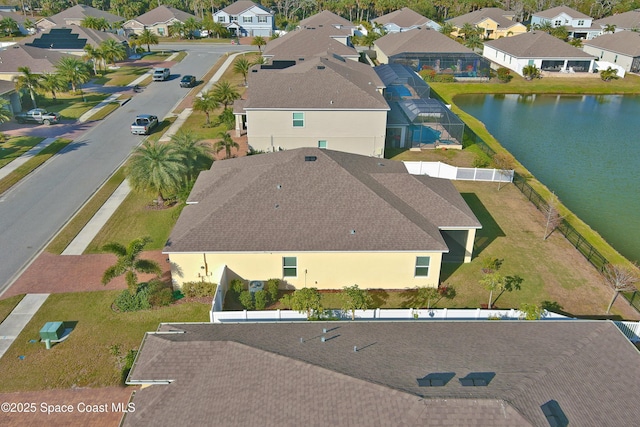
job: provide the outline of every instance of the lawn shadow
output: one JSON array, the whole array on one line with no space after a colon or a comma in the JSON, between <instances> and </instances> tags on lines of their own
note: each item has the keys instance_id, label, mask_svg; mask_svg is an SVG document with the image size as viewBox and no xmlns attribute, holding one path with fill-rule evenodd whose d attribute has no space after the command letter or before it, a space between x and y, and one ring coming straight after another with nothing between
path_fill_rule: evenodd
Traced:
<instances>
[{"instance_id":1,"label":"lawn shadow","mask_svg":"<svg viewBox=\"0 0 640 427\"><path fill-rule=\"evenodd\" d=\"M482 225L482 229L478 230L475 238L474 251L475 256L479 255L486 247L498 237L504 237L506 235L477 196L475 193L461 193L463 198Z\"/></svg>"},{"instance_id":2,"label":"lawn shadow","mask_svg":"<svg viewBox=\"0 0 640 427\"><path fill-rule=\"evenodd\" d=\"M371 308L379 308L383 306L387 301L389 297L389 293L382 289L371 289L369 293L373 301L373 307Z\"/></svg>"},{"instance_id":3,"label":"lawn shadow","mask_svg":"<svg viewBox=\"0 0 640 427\"><path fill-rule=\"evenodd\" d=\"M444 262L441 264L440 281L442 283L449 279L463 264L464 263L450 263Z\"/></svg>"},{"instance_id":4,"label":"lawn shadow","mask_svg":"<svg viewBox=\"0 0 640 427\"><path fill-rule=\"evenodd\" d=\"M400 308L413 308L418 304L416 287L415 288L407 289L400 292L400 295L402 299L402 303L400 304Z\"/></svg>"}]
</instances>

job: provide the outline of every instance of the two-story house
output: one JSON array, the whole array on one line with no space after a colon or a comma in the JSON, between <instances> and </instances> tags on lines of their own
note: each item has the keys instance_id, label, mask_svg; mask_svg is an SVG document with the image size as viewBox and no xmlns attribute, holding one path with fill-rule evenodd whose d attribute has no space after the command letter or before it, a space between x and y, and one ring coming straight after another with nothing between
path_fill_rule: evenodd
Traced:
<instances>
[{"instance_id":1,"label":"two-story house","mask_svg":"<svg viewBox=\"0 0 640 427\"><path fill-rule=\"evenodd\" d=\"M454 28L452 35L457 36L463 35L461 31L465 24L470 24L477 28L482 30L484 39L497 39L521 34L527 31L526 27L522 23L515 21L515 13L510 11L506 11L499 8L483 8L445 21L452 24Z\"/></svg>"},{"instance_id":2,"label":"two-story house","mask_svg":"<svg viewBox=\"0 0 640 427\"><path fill-rule=\"evenodd\" d=\"M538 27L546 23L550 23L553 28L564 26L567 30L571 38L591 39L598 36L601 32L601 28L593 24L593 19L587 15L566 6L559 6L532 14L531 23L532 28Z\"/></svg>"},{"instance_id":3,"label":"two-story house","mask_svg":"<svg viewBox=\"0 0 640 427\"><path fill-rule=\"evenodd\" d=\"M268 9L263 6L247 0L240 0L214 13L213 18L214 22L222 24L234 35L238 37L250 37L257 36L268 37L272 36L275 28L274 21L274 12Z\"/></svg>"}]
</instances>

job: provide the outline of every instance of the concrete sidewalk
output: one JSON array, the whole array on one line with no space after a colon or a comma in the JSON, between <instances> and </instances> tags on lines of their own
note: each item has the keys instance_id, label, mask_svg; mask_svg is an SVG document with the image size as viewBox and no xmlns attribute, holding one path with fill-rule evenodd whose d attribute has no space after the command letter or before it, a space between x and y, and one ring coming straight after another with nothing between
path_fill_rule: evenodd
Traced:
<instances>
[{"instance_id":1,"label":"concrete sidewalk","mask_svg":"<svg viewBox=\"0 0 640 427\"><path fill-rule=\"evenodd\" d=\"M58 139L57 137L55 138L47 138L42 141L26 152L19 157L15 159L1 168L0 169L0 179L5 177L32 158L38 153L52 143Z\"/></svg>"},{"instance_id":2,"label":"concrete sidewalk","mask_svg":"<svg viewBox=\"0 0 640 427\"><path fill-rule=\"evenodd\" d=\"M0 325L0 358L2 357L24 328L47 299L50 294L27 294Z\"/></svg>"}]
</instances>

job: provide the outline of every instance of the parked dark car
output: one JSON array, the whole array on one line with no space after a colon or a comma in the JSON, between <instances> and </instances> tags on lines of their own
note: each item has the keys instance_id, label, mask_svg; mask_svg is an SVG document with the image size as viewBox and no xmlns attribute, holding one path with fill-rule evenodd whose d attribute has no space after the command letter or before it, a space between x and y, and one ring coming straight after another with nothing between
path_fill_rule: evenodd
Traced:
<instances>
[{"instance_id":1,"label":"parked dark car","mask_svg":"<svg viewBox=\"0 0 640 427\"><path fill-rule=\"evenodd\" d=\"M15 118L18 123L37 123L47 125L54 123L58 123L60 119L59 113L49 112L43 109L38 108L22 113L16 114Z\"/></svg>"},{"instance_id":2,"label":"parked dark car","mask_svg":"<svg viewBox=\"0 0 640 427\"><path fill-rule=\"evenodd\" d=\"M196 80L195 76L191 75L187 75L183 76L180 82L180 87L189 88L194 87L196 84Z\"/></svg>"}]
</instances>

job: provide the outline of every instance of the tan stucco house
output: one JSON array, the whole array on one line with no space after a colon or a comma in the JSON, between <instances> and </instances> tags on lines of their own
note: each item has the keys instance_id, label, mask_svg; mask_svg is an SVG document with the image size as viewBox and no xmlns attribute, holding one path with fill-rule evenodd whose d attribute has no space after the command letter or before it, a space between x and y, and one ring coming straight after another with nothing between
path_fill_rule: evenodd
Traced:
<instances>
[{"instance_id":1,"label":"tan stucco house","mask_svg":"<svg viewBox=\"0 0 640 427\"><path fill-rule=\"evenodd\" d=\"M41 19L36 22L37 31L44 31L54 27L68 27L72 25L80 26L83 20L88 17L99 18L104 18L112 27L116 27L116 24L122 22L126 19L119 16L93 7L81 4L78 4L57 14L47 17Z\"/></svg>"},{"instance_id":2,"label":"tan stucco house","mask_svg":"<svg viewBox=\"0 0 640 427\"><path fill-rule=\"evenodd\" d=\"M318 147L364 155L383 157L386 119L389 106L382 95L383 83L370 66L332 54L307 58L299 58L279 64L255 66L250 70L248 77L248 88L243 99L233 104L236 117L236 130L239 135L246 129L249 144L253 149L263 151L276 151L304 147Z\"/></svg>"},{"instance_id":3,"label":"tan stucco house","mask_svg":"<svg viewBox=\"0 0 640 427\"><path fill-rule=\"evenodd\" d=\"M447 20L447 22L452 24L456 30L451 34L455 36L460 35L459 30L466 24L470 24L483 30L484 39L498 39L504 37L509 37L527 32L526 26L515 20L515 13L511 11L506 11L499 8L484 8Z\"/></svg>"},{"instance_id":4,"label":"tan stucco house","mask_svg":"<svg viewBox=\"0 0 640 427\"><path fill-rule=\"evenodd\" d=\"M196 16L175 8L161 5L136 18L127 21L123 24L123 28L128 35L133 34L140 35L146 29L155 34L162 37L168 37L170 34L170 26L177 22L184 23L187 19L192 18L198 20Z\"/></svg>"},{"instance_id":5,"label":"tan stucco house","mask_svg":"<svg viewBox=\"0 0 640 427\"><path fill-rule=\"evenodd\" d=\"M438 286L441 263L445 261L470 261L476 231L481 225L450 181L409 174L401 162L315 148L302 148L215 162L210 170L201 173L163 251L170 259L173 284L179 287L185 282L202 280L218 282L221 277L254 280L280 278L290 287L312 286L321 289L337 289L357 283L361 288L402 289L415 286Z\"/></svg>"},{"instance_id":6,"label":"tan stucco house","mask_svg":"<svg viewBox=\"0 0 640 427\"><path fill-rule=\"evenodd\" d=\"M591 40L585 41L583 48L584 52L598 57L600 61L605 61L621 67L627 72L637 73L640 72L640 33L632 31L621 31L610 34L605 34Z\"/></svg>"},{"instance_id":7,"label":"tan stucco house","mask_svg":"<svg viewBox=\"0 0 640 427\"><path fill-rule=\"evenodd\" d=\"M19 44L15 44L0 52L0 80L9 81L13 82L19 76L23 74L18 71L18 68L24 66L29 68L34 74L52 73L56 71L55 65L59 62L61 58L68 57L69 55L55 50L45 49Z\"/></svg>"}]
</instances>

